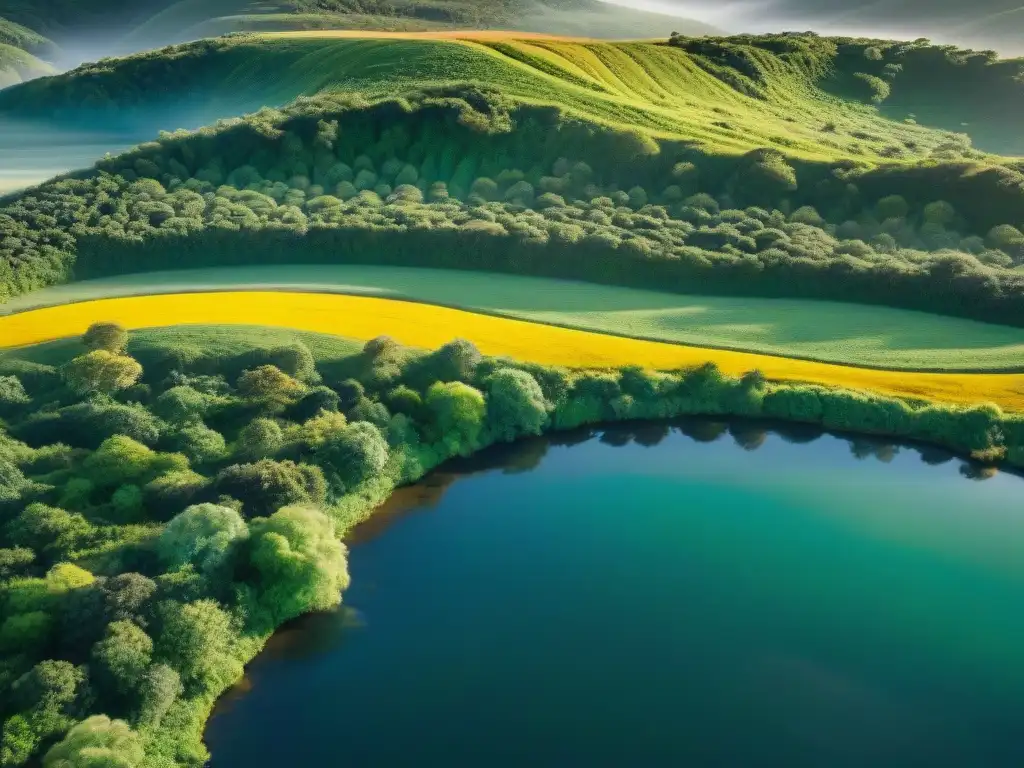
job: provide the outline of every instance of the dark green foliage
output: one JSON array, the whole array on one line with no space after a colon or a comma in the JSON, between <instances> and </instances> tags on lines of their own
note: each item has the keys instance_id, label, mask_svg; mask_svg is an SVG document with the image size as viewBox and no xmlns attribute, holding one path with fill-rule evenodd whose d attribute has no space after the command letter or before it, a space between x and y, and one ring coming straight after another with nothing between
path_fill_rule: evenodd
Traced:
<instances>
[{"instance_id":1,"label":"dark green foliage","mask_svg":"<svg viewBox=\"0 0 1024 768\"><path fill-rule=\"evenodd\" d=\"M0 376L0 416L8 414L16 413L18 408L28 404L30 400L20 380L14 376Z\"/></svg>"},{"instance_id":2,"label":"dark green foliage","mask_svg":"<svg viewBox=\"0 0 1024 768\"><path fill-rule=\"evenodd\" d=\"M248 516L266 516L282 506L293 504L322 505L326 498L326 481L319 467L288 461L278 461L263 459L254 463L233 465L222 470L216 477L214 485L215 492L241 501Z\"/></svg>"},{"instance_id":3,"label":"dark green foliage","mask_svg":"<svg viewBox=\"0 0 1024 768\"><path fill-rule=\"evenodd\" d=\"M876 104L880 104L886 100L890 94L891 89L888 83L880 77L860 72L854 74L855 80L861 84L859 94L864 101L869 101Z\"/></svg>"},{"instance_id":4,"label":"dark green foliage","mask_svg":"<svg viewBox=\"0 0 1024 768\"><path fill-rule=\"evenodd\" d=\"M106 637L93 647L90 671L102 691L115 700L127 698L134 693L151 661L153 649L153 641L142 629L130 621L121 621L111 622L107 627Z\"/></svg>"},{"instance_id":5,"label":"dark green foliage","mask_svg":"<svg viewBox=\"0 0 1024 768\"><path fill-rule=\"evenodd\" d=\"M5 580L18 575L24 575L29 568L36 560L36 555L30 548L16 546L14 547L0 548L0 580Z\"/></svg>"},{"instance_id":6,"label":"dark green foliage","mask_svg":"<svg viewBox=\"0 0 1024 768\"><path fill-rule=\"evenodd\" d=\"M10 702L4 709L14 713L4 724L2 741L0 739L0 758L4 765L19 765L25 763L32 754L47 747L64 733L85 710L89 694L84 669L62 661L47 660L39 663L15 681L10 689Z\"/></svg>"},{"instance_id":7,"label":"dark green foliage","mask_svg":"<svg viewBox=\"0 0 1024 768\"><path fill-rule=\"evenodd\" d=\"M26 507L15 519L8 523L4 531L7 540L19 547L24 547L38 553L44 563L56 562L77 548L88 536L92 528L82 515L39 503L34 503Z\"/></svg>"},{"instance_id":8,"label":"dark green foliage","mask_svg":"<svg viewBox=\"0 0 1024 768\"><path fill-rule=\"evenodd\" d=\"M331 412L340 411L341 401L338 393L326 386L316 386L287 412L287 416L291 419L301 422L313 417L323 410ZM358 396L351 405L358 401Z\"/></svg>"},{"instance_id":9,"label":"dark green foliage","mask_svg":"<svg viewBox=\"0 0 1024 768\"><path fill-rule=\"evenodd\" d=\"M338 398L338 410L344 413L348 413L360 402L365 398L365 388L360 382L354 379L346 379L338 384L336 390Z\"/></svg>"},{"instance_id":10,"label":"dark green foliage","mask_svg":"<svg viewBox=\"0 0 1024 768\"><path fill-rule=\"evenodd\" d=\"M16 428L15 434L30 444L38 445L62 442L76 447L95 448L106 438L118 435L129 437L146 445L152 445L157 442L160 432L160 421L147 410L136 404L124 405L105 398L93 398L55 411L41 411L33 414Z\"/></svg>"},{"instance_id":11,"label":"dark green foliage","mask_svg":"<svg viewBox=\"0 0 1024 768\"><path fill-rule=\"evenodd\" d=\"M146 671L139 682L140 696L140 706L138 720L141 726L155 729L159 726L170 707L182 692L180 677L175 670L164 664L155 664Z\"/></svg>"},{"instance_id":12,"label":"dark green foliage","mask_svg":"<svg viewBox=\"0 0 1024 768\"><path fill-rule=\"evenodd\" d=\"M237 453L242 457L252 460L271 457L278 453L283 444L283 436L281 428L274 420L266 418L257 418L250 422L239 434L237 448Z\"/></svg>"}]
</instances>

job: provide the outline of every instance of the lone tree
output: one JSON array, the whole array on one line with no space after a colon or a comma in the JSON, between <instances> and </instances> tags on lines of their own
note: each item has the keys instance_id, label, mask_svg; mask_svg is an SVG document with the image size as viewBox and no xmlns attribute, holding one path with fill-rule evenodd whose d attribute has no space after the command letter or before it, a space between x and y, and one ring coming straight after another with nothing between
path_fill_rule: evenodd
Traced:
<instances>
[{"instance_id":1,"label":"lone tree","mask_svg":"<svg viewBox=\"0 0 1024 768\"><path fill-rule=\"evenodd\" d=\"M106 322L98 322L92 324L82 337L82 342L92 350L104 350L118 354L124 352L127 346L128 334L124 327L116 323Z\"/></svg>"}]
</instances>

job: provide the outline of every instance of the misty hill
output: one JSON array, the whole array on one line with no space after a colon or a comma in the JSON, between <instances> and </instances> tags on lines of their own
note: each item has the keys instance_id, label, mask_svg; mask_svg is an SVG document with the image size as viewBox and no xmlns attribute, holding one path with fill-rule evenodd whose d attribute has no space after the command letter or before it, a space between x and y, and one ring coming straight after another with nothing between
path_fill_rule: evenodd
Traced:
<instances>
[{"instance_id":1,"label":"misty hill","mask_svg":"<svg viewBox=\"0 0 1024 768\"><path fill-rule=\"evenodd\" d=\"M43 34L61 44L66 53L58 62L67 65L231 32L334 29L421 31L453 29L506 29L550 34L604 38L632 38L661 37L671 28L694 36L718 32L713 27L696 21L630 9L594 0L141 0L95 0L86 4L72 0L0 0L0 15L30 32Z\"/></svg>"},{"instance_id":2,"label":"misty hill","mask_svg":"<svg viewBox=\"0 0 1024 768\"><path fill-rule=\"evenodd\" d=\"M0 88L49 74L56 70L38 57L52 58L57 55L57 48L45 37L19 24L0 17Z\"/></svg>"}]
</instances>

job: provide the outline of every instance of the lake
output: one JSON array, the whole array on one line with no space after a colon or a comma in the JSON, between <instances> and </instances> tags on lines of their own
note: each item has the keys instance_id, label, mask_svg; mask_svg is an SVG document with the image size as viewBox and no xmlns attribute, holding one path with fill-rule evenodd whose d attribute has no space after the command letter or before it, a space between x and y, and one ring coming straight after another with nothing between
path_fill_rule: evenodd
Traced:
<instances>
[{"instance_id":1,"label":"lake","mask_svg":"<svg viewBox=\"0 0 1024 768\"><path fill-rule=\"evenodd\" d=\"M458 462L404 490L350 538L351 588L338 612L303 618L280 631L250 667L244 683L222 700L206 732L214 768L281 766L677 766L920 766L957 768L1024 765L1024 480L977 469L936 451L753 424L690 421L672 425L626 426L495 449L472 461Z\"/></svg>"}]
</instances>

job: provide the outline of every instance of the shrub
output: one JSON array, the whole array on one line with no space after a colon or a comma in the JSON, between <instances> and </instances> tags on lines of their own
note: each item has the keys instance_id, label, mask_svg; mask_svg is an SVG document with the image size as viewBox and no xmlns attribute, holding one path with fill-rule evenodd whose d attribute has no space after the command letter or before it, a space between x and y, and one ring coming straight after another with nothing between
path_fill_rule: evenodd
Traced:
<instances>
[{"instance_id":1,"label":"shrub","mask_svg":"<svg viewBox=\"0 0 1024 768\"><path fill-rule=\"evenodd\" d=\"M891 87L888 82L876 76L860 72L856 72L853 76L858 84L855 90L857 97L865 101L870 101L877 104L884 102L891 92Z\"/></svg>"},{"instance_id":2,"label":"shrub","mask_svg":"<svg viewBox=\"0 0 1024 768\"><path fill-rule=\"evenodd\" d=\"M346 490L358 484L369 477L382 471L388 459L388 447L379 430L370 423L357 421L330 435L316 449L314 457L318 465L322 467L331 489L336 496L342 495Z\"/></svg>"},{"instance_id":3,"label":"shrub","mask_svg":"<svg viewBox=\"0 0 1024 768\"><path fill-rule=\"evenodd\" d=\"M540 433L548 421L548 404L538 382L528 372L510 368L496 370L486 381L486 401L487 423L493 435L499 440L510 441L522 435L535 435Z\"/></svg>"},{"instance_id":4,"label":"shrub","mask_svg":"<svg viewBox=\"0 0 1024 768\"><path fill-rule=\"evenodd\" d=\"M118 355L122 354L127 347L128 339L128 333L121 325L114 323L100 322L91 324L81 339L87 348L94 350L103 350Z\"/></svg>"},{"instance_id":5,"label":"shrub","mask_svg":"<svg viewBox=\"0 0 1024 768\"><path fill-rule=\"evenodd\" d=\"M142 367L132 358L102 349L97 349L76 358L64 366L62 373L65 380L72 389L81 393L92 391L111 392L129 387L136 383L142 373Z\"/></svg>"},{"instance_id":6,"label":"shrub","mask_svg":"<svg viewBox=\"0 0 1024 768\"><path fill-rule=\"evenodd\" d=\"M345 548L338 539L332 521L322 511L300 506L287 506L270 517L253 520L251 524L251 543L248 556L254 575L252 582L255 599L262 613L268 617L268 626L274 626L308 611L325 610L338 604L342 592L349 584Z\"/></svg>"},{"instance_id":7,"label":"shrub","mask_svg":"<svg viewBox=\"0 0 1024 768\"><path fill-rule=\"evenodd\" d=\"M239 435L238 444L238 451L241 456L252 459L270 457L276 454L281 448L283 444L283 436L281 428L275 421L267 418L256 418L243 428Z\"/></svg>"},{"instance_id":8,"label":"shrub","mask_svg":"<svg viewBox=\"0 0 1024 768\"><path fill-rule=\"evenodd\" d=\"M309 504L318 506L326 502L326 482L322 472L318 467L292 462L263 459L254 463L233 465L222 470L213 482L216 492L241 501L246 512L251 516L265 516L288 504Z\"/></svg>"},{"instance_id":9,"label":"shrub","mask_svg":"<svg viewBox=\"0 0 1024 768\"><path fill-rule=\"evenodd\" d=\"M191 506L171 519L157 540L156 551L163 562L171 569L176 569L190 563L199 571L209 576L216 576L223 567L236 543L248 537L248 528L239 513L233 509L208 503Z\"/></svg>"},{"instance_id":10,"label":"shrub","mask_svg":"<svg viewBox=\"0 0 1024 768\"><path fill-rule=\"evenodd\" d=\"M486 408L484 396L480 391L460 381L437 381L428 389L425 401L425 406L429 415L432 439L441 443L453 454L468 454L477 446L484 423Z\"/></svg>"}]
</instances>

